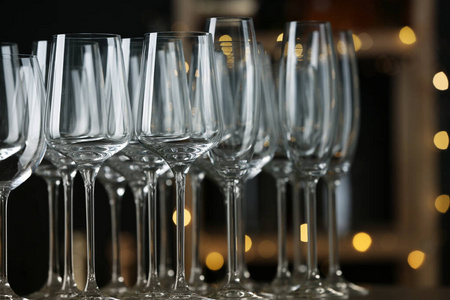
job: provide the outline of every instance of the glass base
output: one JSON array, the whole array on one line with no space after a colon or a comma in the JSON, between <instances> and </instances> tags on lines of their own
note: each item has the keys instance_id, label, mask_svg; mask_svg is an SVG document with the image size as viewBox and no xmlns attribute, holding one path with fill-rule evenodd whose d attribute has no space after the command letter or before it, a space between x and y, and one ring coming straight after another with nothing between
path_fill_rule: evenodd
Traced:
<instances>
[{"instance_id":1,"label":"glass base","mask_svg":"<svg viewBox=\"0 0 450 300\"><path fill-rule=\"evenodd\" d=\"M364 297L369 295L369 290L363 287L357 285L346 280L343 276L339 274L336 274L332 276L328 276L325 281L326 285L335 290L349 295L350 296Z\"/></svg>"},{"instance_id":2,"label":"glass base","mask_svg":"<svg viewBox=\"0 0 450 300\"><path fill-rule=\"evenodd\" d=\"M203 296L209 296L215 293L217 289L215 286L215 285L201 281L199 282L193 282L195 283L190 282L189 285L189 289L195 293L200 295Z\"/></svg>"},{"instance_id":3,"label":"glass base","mask_svg":"<svg viewBox=\"0 0 450 300\"><path fill-rule=\"evenodd\" d=\"M127 293L128 293L129 290L127 286L121 281L117 282L112 282L104 286L100 289L102 293L112 297L119 298L123 295Z\"/></svg>"},{"instance_id":4,"label":"glass base","mask_svg":"<svg viewBox=\"0 0 450 300\"><path fill-rule=\"evenodd\" d=\"M300 285L295 283L293 279L290 277L285 277L279 278L277 277L270 283L265 286L264 287L261 291L261 295L265 297L276 298L280 296L284 296L296 290L300 287Z\"/></svg>"},{"instance_id":5,"label":"glass base","mask_svg":"<svg viewBox=\"0 0 450 300\"><path fill-rule=\"evenodd\" d=\"M286 296L287 299L348 299L348 295L333 289L327 285L325 283L320 277L315 278L306 280L301 284L299 288L288 294Z\"/></svg>"},{"instance_id":6,"label":"glass base","mask_svg":"<svg viewBox=\"0 0 450 300\"><path fill-rule=\"evenodd\" d=\"M28 298L23 297L16 294L10 287L8 283L4 284L3 283L0 287L0 299L11 300L28 300Z\"/></svg>"},{"instance_id":7,"label":"glass base","mask_svg":"<svg viewBox=\"0 0 450 300\"><path fill-rule=\"evenodd\" d=\"M60 283L56 286L47 286L47 285L36 291L26 296L27 298L32 299L40 299L47 298L52 295L56 293L57 291L61 290L61 283Z\"/></svg>"},{"instance_id":8,"label":"glass base","mask_svg":"<svg viewBox=\"0 0 450 300\"><path fill-rule=\"evenodd\" d=\"M118 299L104 294L98 290L94 290L90 291L82 291L78 294L75 296L70 299L72 300L118 300Z\"/></svg>"},{"instance_id":9,"label":"glass base","mask_svg":"<svg viewBox=\"0 0 450 300\"><path fill-rule=\"evenodd\" d=\"M213 294L210 298L217 299L238 299L242 300L251 299L263 299L263 297L258 295L255 293L247 289L239 283L227 283Z\"/></svg>"}]
</instances>

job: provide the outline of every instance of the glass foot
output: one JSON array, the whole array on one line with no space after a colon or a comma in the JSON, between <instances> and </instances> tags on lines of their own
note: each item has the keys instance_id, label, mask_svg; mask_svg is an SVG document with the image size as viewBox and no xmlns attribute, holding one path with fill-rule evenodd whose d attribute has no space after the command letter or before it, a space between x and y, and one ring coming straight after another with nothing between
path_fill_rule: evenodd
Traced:
<instances>
[{"instance_id":1,"label":"glass foot","mask_svg":"<svg viewBox=\"0 0 450 300\"><path fill-rule=\"evenodd\" d=\"M263 297L258 295L255 293L247 289L239 283L228 283L222 287L218 290L212 295L211 294L211 298L216 299L238 299L242 300L251 299L263 299Z\"/></svg>"},{"instance_id":2,"label":"glass foot","mask_svg":"<svg viewBox=\"0 0 450 300\"><path fill-rule=\"evenodd\" d=\"M47 285L43 287L39 290L32 293L26 296L29 299L40 299L47 298L52 295L56 293L57 291L61 290L61 284L57 285L59 286L47 286Z\"/></svg>"},{"instance_id":3,"label":"glass foot","mask_svg":"<svg viewBox=\"0 0 450 300\"><path fill-rule=\"evenodd\" d=\"M357 296L361 297L370 295L369 294L369 290L363 287L357 285L348 281L341 275L337 274L333 276L329 276L326 280L326 285L337 291L347 294L350 296Z\"/></svg>"},{"instance_id":4,"label":"glass foot","mask_svg":"<svg viewBox=\"0 0 450 300\"><path fill-rule=\"evenodd\" d=\"M9 284L10 283L2 283L0 286L0 299L13 300L27 300L28 298L17 295L12 289Z\"/></svg>"},{"instance_id":5,"label":"glass foot","mask_svg":"<svg viewBox=\"0 0 450 300\"><path fill-rule=\"evenodd\" d=\"M118 300L118 299L104 294L99 290L93 290L91 291L82 291L78 294L70 299L73 300Z\"/></svg>"},{"instance_id":6,"label":"glass foot","mask_svg":"<svg viewBox=\"0 0 450 300\"><path fill-rule=\"evenodd\" d=\"M270 283L265 286L261 291L261 295L265 296L263 297L268 297L275 298L280 296L284 296L298 289L301 285L294 283L294 280L290 277L283 277L281 278L276 278Z\"/></svg>"},{"instance_id":7,"label":"glass foot","mask_svg":"<svg viewBox=\"0 0 450 300\"><path fill-rule=\"evenodd\" d=\"M290 293L286 295L286 298L291 299L348 299L348 295L344 293L337 291L326 285L324 281L319 278L308 279L301 284L299 288Z\"/></svg>"},{"instance_id":8,"label":"glass foot","mask_svg":"<svg viewBox=\"0 0 450 300\"><path fill-rule=\"evenodd\" d=\"M103 293L106 295L117 298L121 298L120 297L128 292L128 287L123 284L111 283L101 288L102 293Z\"/></svg>"},{"instance_id":9,"label":"glass foot","mask_svg":"<svg viewBox=\"0 0 450 300\"><path fill-rule=\"evenodd\" d=\"M195 293L200 295L203 296L209 296L215 293L217 289L216 288L214 285L201 281L199 282L190 282L189 285L189 289Z\"/></svg>"}]
</instances>

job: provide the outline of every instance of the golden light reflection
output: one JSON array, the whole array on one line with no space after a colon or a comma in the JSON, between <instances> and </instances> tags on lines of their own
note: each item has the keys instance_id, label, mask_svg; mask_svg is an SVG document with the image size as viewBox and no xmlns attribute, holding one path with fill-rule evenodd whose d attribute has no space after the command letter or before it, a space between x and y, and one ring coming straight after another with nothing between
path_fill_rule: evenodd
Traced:
<instances>
[{"instance_id":1,"label":"golden light reflection","mask_svg":"<svg viewBox=\"0 0 450 300\"><path fill-rule=\"evenodd\" d=\"M221 269L224 264L224 259L223 255L217 252L211 252L206 256L205 263L208 269L213 270L211 271L216 271L220 269Z\"/></svg>"},{"instance_id":2,"label":"golden light reflection","mask_svg":"<svg viewBox=\"0 0 450 300\"><path fill-rule=\"evenodd\" d=\"M295 55L299 58L301 58L303 55L303 48L302 44L298 43L297 45L296 43L295 50Z\"/></svg>"},{"instance_id":3,"label":"golden light reflection","mask_svg":"<svg viewBox=\"0 0 450 300\"><path fill-rule=\"evenodd\" d=\"M409 45L415 43L416 41L416 37L414 32L410 27L406 26L402 28L399 33L399 37L402 43Z\"/></svg>"},{"instance_id":4,"label":"golden light reflection","mask_svg":"<svg viewBox=\"0 0 450 300\"><path fill-rule=\"evenodd\" d=\"M344 41L338 41L336 47L337 51L342 55L345 55L347 53L347 49L346 44Z\"/></svg>"},{"instance_id":5,"label":"golden light reflection","mask_svg":"<svg viewBox=\"0 0 450 300\"><path fill-rule=\"evenodd\" d=\"M282 42L283 40L283 33L282 33L278 35L276 41L278 42Z\"/></svg>"},{"instance_id":6,"label":"golden light reflection","mask_svg":"<svg viewBox=\"0 0 450 300\"><path fill-rule=\"evenodd\" d=\"M227 35L222 35L219 39L220 42L227 41L232 41L232 40L231 36Z\"/></svg>"},{"instance_id":7,"label":"golden light reflection","mask_svg":"<svg viewBox=\"0 0 450 300\"><path fill-rule=\"evenodd\" d=\"M269 240L263 240L258 246L258 252L262 258L269 258L275 255L276 251L276 244L273 242Z\"/></svg>"},{"instance_id":8,"label":"golden light reflection","mask_svg":"<svg viewBox=\"0 0 450 300\"><path fill-rule=\"evenodd\" d=\"M245 252L247 252L251 249L252 245L252 242L251 238L247 235L245 235Z\"/></svg>"},{"instance_id":9,"label":"golden light reflection","mask_svg":"<svg viewBox=\"0 0 450 300\"><path fill-rule=\"evenodd\" d=\"M361 39L357 36L358 35L352 34L354 46L355 47L355 51L359 51L362 47L362 43Z\"/></svg>"},{"instance_id":10,"label":"golden light reflection","mask_svg":"<svg viewBox=\"0 0 450 300\"><path fill-rule=\"evenodd\" d=\"M184 211L184 226L190 225L189 224L191 220L191 216L190 212L186 209ZM174 211L172 218L173 221L176 226L177 224L177 211Z\"/></svg>"},{"instance_id":11,"label":"golden light reflection","mask_svg":"<svg viewBox=\"0 0 450 300\"><path fill-rule=\"evenodd\" d=\"M450 206L450 199L449 195L443 194L441 195L439 195L435 200L435 207L439 213L446 213L448 210Z\"/></svg>"},{"instance_id":12,"label":"golden light reflection","mask_svg":"<svg viewBox=\"0 0 450 300\"><path fill-rule=\"evenodd\" d=\"M445 131L441 131L437 133L436 133L433 140L436 147L441 150L445 150L448 148L449 144L449 137L447 132Z\"/></svg>"},{"instance_id":13,"label":"golden light reflection","mask_svg":"<svg viewBox=\"0 0 450 300\"><path fill-rule=\"evenodd\" d=\"M449 82L447 77L445 73L441 71L441 72L436 73L433 78L433 84L435 88L442 91L447 90L449 86Z\"/></svg>"},{"instance_id":14,"label":"golden light reflection","mask_svg":"<svg viewBox=\"0 0 450 300\"><path fill-rule=\"evenodd\" d=\"M185 63L186 74L187 73L189 72L189 68L190 68L188 63L186 62Z\"/></svg>"},{"instance_id":15,"label":"golden light reflection","mask_svg":"<svg viewBox=\"0 0 450 300\"><path fill-rule=\"evenodd\" d=\"M363 33L358 34L358 38L360 39L361 43L361 50L367 50L371 48L372 48L373 44L373 38L367 33L363 32Z\"/></svg>"},{"instance_id":16,"label":"golden light reflection","mask_svg":"<svg viewBox=\"0 0 450 300\"><path fill-rule=\"evenodd\" d=\"M414 250L416 251L413 251L409 254L407 259L408 263L411 268L416 269L420 268L423 264L425 260L426 256L425 253L419 250Z\"/></svg>"},{"instance_id":17,"label":"golden light reflection","mask_svg":"<svg viewBox=\"0 0 450 300\"><path fill-rule=\"evenodd\" d=\"M361 232L354 235L352 243L353 243L353 246L357 251L362 252L366 252L370 247L372 243L372 239L369 234L368 234L364 232Z\"/></svg>"},{"instance_id":18,"label":"golden light reflection","mask_svg":"<svg viewBox=\"0 0 450 300\"><path fill-rule=\"evenodd\" d=\"M303 224L301 224L300 229L300 241L303 242L307 243L308 241L308 235L307 224L305 223Z\"/></svg>"}]
</instances>

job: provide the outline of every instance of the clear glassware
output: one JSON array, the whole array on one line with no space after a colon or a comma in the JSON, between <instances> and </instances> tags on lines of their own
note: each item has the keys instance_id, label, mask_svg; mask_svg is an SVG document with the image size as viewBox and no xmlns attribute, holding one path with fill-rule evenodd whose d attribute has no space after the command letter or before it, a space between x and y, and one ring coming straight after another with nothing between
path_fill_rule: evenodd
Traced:
<instances>
[{"instance_id":1,"label":"clear glassware","mask_svg":"<svg viewBox=\"0 0 450 300\"><path fill-rule=\"evenodd\" d=\"M101 288L102 292L113 297L118 298L122 295L128 292L128 288L121 273L120 254L120 248L121 208L122 200L127 184L126 179L120 170L118 170L113 167L114 161L118 159L116 154L104 162L98 173L98 179L105 189L109 198L111 222L111 246L112 252L111 275L111 279L106 285Z\"/></svg>"},{"instance_id":2,"label":"clear glassware","mask_svg":"<svg viewBox=\"0 0 450 300\"><path fill-rule=\"evenodd\" d=\"M47 183L48 197L49 229L49 255L48 274L46 282L40 289L26 296L33 299L41 299L49 296L60 289L62 285L62 278L60 274L59 253L58 228L58 217L57 213L58 209L58 204L59 188L62 180L60 174L54 164L53 164L45 157L48 156L46 151L44 158L36 169L35 174L42 178ZM40 67L43 78L44 86L45 88L48 63L49 41L36 41L32 43L32 54L36 56Z\"/></svg>"},{"instance_id":3,"label":"clear glassware","mask_svg":"<svg viewBox=\"0 0 450 300\"><path fill-rule=\"evenodd\" d=\"M202 192L202 183L206 174L195 162L191 167L189 173L192 192L192 209L191 207L192 217L191 228L192 232L191 253L191 267L189 281L188 279L189 288L196 293L202 295L207 296L211 294L215 291L215 286L206 282L205 277L203 273L199 255L200 251L200 244L201 222L202 218L201 209L203 201ZM205 158L200 158L195 161L201 160Z\"/></svg>"},{"instance_id":4,"label":"clear glassware","mask_svg":"<svg viewBox=\"0 0 450 300\"><path fill-rule=\"evenodd\" d=\"M241 259L240 254L243 246L240 227L241 223L238 216L241 205L239 200L241 182L246 175L250 167L249 162L253 155L259 129L260 108L257 45L252 18L207 18L206 30L214 35L215 56L218 73L218 82L225 128L224 136L218 146L209 151L211 161L226 187L228 251L227 272L227 282L210 297L215 298L237 298L241 299L252 298L260 298L256 294L249 290L242 284L241 267L238 263Z\"/></svg>"},{"instance_id":5,"label":"clear glassware","mask_svg":"<svg viewBox=\"0 0 450 300\"><path fill-rule=\"evenodd\" d=\"M26 299L17 295L10 286L8 281L7 252L7 206L10 193L28 179L35 170L43 158L46 147L43 127L44 123L45 91L38 62L34 55L18 55L1 53L0 65L1 82L0 87L0 118L2 125L0 129L0 198L1 202L0 211L1 226L0 237L0 297L6 299Z\"/></svg>"},{"instance_id":6,"label":"clear glassware","mask_svg":"<svg viewBox=\"0 0 450 300\"><path fill-rule=\"evenodd\" d=\"M44 158L36 170L36 174L46 173L53 174L54 178L62 181L64 190L64 265L63 263L64 271L62 278L59 274L59 260L58 255L60 247L56 237L58 220L57 207L58 197L55 195L51 201L49 198L49 232L54 234L50 236L50 245L48 277L46 284L39 290L27 296L33 299L45 298L50 299L62 299L69 298L79 293L74 276L73 267L73 253L72 238L73 234L72 221L73 182L76 175L76 167L74 161L50 148L47 148ZM32 54L36 55L42 73L44 78L44 84L46 87L51 46L51 42L46 40L32 42ZM51 206L53 208L50 212Z\"/></svg>"},{"instance_id":7,"label":"clear glassware","mask_svg":"<svg viewBox=\"0 0 450 300\"><path fill-rule=\"evenodd\" d=\"M98 287L95 272L94 197L94 188L97 175L102 163L125 147L129 142L131 135L131 114L128 91L124 70L120 36L113 34L81 33L53 35L51 57L48 79L48 98L46 112L45 132L48 146L73 160L84 181L86 206L87 264L87 278L84 290L71 299L115 299L103 294Z\"/></svg>"},{"instance_id":8,"label":"clear glassware","mask_svg":"<svg viewBox=\"0 0 450 300\"><path fill-rule=\"evenodd\" d=\"M18 55L19 53L18 43L9 42L0 42L0 54L7 54Z\"/></svg>"},{"instance_id":9,"label":"clear glassware","mask_svg":"<svg viewBox=\"0 0 450 300\"><path fill-rule=\"evenodd\" d=\"M305 184L305 198L307 210L308 248L307 262L308 268L308 273L306 278L299 288L288 294L290 297L311 298L342 297L345 295L325 285L318 268L317 255L316 187L318 180L326 174L330 162L337 123L337 112L339 104L336 95L336 82L335 78L336 66L330 23L326 22L311 21L288 22L285 27L279 78L279 104L282 134L287 153L293 167Z\"/></svg>"},{"instance_id":10,"label":"clear glassware","mask_svg":"<svg viewBox=\"0 0 450 300\"><path fill-rule=\"evenodd\" d=\"M159 280L157 265L157 202L157 185L158 177L167 171L169 167L162 158L152 151L146 148L138 141L134 134L129 144L121 153L131 159L129 163L142 170L146 176L146 187L147 203L136 203L141 210L137 216L142 218L140 222L144 222L145 208L147 208L149 216L148 221L149 247L148 251L149 263L149 270L147 276L143 276L145 261L144 251L145 251L145 229L141 224L137 223L138 231L141 235L138 239L138 246L139 252L143 252L139 256L137 281L135 285L124 297L129 298L159 298L167 296L167 290L162 287ZM138 105L141 86L142 58L144 39L143 37L134 37L121 40L130 96L133 119L136 120L139 113L138 109Z\"/></svg>"},{"instance_id":11,"label":"clear glassware","mask_svg":"<svg viewBox=\"0 0 450 300\"><path fill-rule=\"evenodd\" d=\"M176 186L177 234L177 260L175 284L168 296L171 299L204 299L190 290L185 277L185 236L184 219L185 197L185 180L190 167L195 160L216 145L222 134L222 123L217 95L214 58L212 39L210 33L190 32L146 33L143 55L142 85L138 109L139 113L136 124L136 133L140 143L149 149L155 152L166 161L174 174Z\"/></svg>"},{"instance_id":12,"label":"clear glassware","mask_svg":"<svg viewBox=\"0 0 450 300\"><path fill-rule=\"evenodd\" d=\"M327 174L324 178L327 186L327 218L329 249L329 268L326 280L327 284L336 290L352 296L365 296L370 293L367 289L350 282L345 279L339 264L338 241L338 231L336 211L336 206L338 202L337 195L337 190L340 184L341 178L349 173L356 148L359 133L360 115L359 81L356 56L353 41L352 31L348 30L334 31L334 43L337 60L338 82L338 96L340 99L338 128L336 142L333 148L333 153Z\"/></svg>"},{"instance_id":13,"label":"clear glassware","mask_svg":"<svg viewBox=\"0 0 450 300\"><path fill-rule=\"evenodd\" d=\"M273 158L277 147L278 129L278 110L276 100L276 93L274 83L274 79L271 68L271 64L269 55L266 51L261 43L257 43L258 49L257 54L260 72L259 71L260 82L259 86L260 90L259 96L260 100L260 114L257 137L252 158L249 162L249 166L247 174L242 177L240 184L240 205L238 213L240 222L239 227L239 234L241 246L237 248L241 250L238 254L240 258L238 262L241 273L241 281L245 287L252 291L258 292L263 288L262 285L252 280L250 273L245 262L245 237L246 229L245 224L247 209L245 197L245 186L248 181L256 177L262 170Z\"/></svg>"}]
</instances>

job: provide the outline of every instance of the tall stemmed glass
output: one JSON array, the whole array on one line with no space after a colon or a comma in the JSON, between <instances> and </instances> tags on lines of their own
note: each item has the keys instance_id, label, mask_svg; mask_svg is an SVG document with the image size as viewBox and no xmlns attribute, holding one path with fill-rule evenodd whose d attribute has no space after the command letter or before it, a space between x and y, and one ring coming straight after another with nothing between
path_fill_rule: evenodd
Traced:
<instances>
[{"instance_id":1,"label":"tall stemmed glass","mask_svg":"<svg viewBox=\"0 0 450 300\"><path fill-rule=\"evenodd\" d=\"M242 239L239 227L238 212L241 205L239 201L239 192L240 183L248 171L257 137L260 113L259 84L257 46L252 18L207 18L206 30L213 34L218 73L219 89L222 103L222 112L225 126L224 137L218 145L209 152L210 158L216 170L226 183L227 197L228 272L227 281L212 297L217 298L252 298L258 296L244 287L241 281L241 269L239 265L239 254L242 250Z\"/></svg>"},{"instance_id":2,"label":"tall stemmed glass","mask_svg":"<svg viewBox=\"0 0 450 300\"><path fill-rule=\"evenodd\" d=\"M203 298L190 291L185 276L185 236L184 219L185 197L185 180L190 167L196 159L216 145L222 134L222 123L216 87L216 79L212 38L209 33L191 32L174 32L170 33L154 33L146 34L143 55L143 62L144 66L139 106L139 115L136 126L136 133L139 140L144 146L159 154L167 163L174 174L177 193L177 263L175 285L169 295L170 299L190 298Z\"/></svg>"},{"instance_id":3,"label":"tall stemmed glass","mask_svg":"<svg viewBox=\"0 0 450 300\"><path fill-rule=\"evenodd\" d=\"M98 179L105 189L109 199L111 222L111 247L112 251L111 268L111 278L108 284L107 284L101 288L102 292L116 298L128 292L128 288L125 284L123 276L121 275L120 252L120 239L121 217L121 208L122 200L127 184L126 179L121 171L113 168L114 160L118 159L116 155L106 160L98 172Z\"/></svg>"},{"instance_id":4,"label":"tall stemmed glass","mask_svg":"<svg viewBox=\"0 0 450 300\"><path fill-rule=\"evenodd\" d=\"M347 281L343 276L338 259L338 230L336 214L337 196L337 188L339 187L342 177L346 175L350 170L356 147L359 133L360 114L359 81L357 67L357 63L352 34L350 30L335 31L334 39L337 61L337 66L339 83L338 88L338 96L340 99L338 130L336 138L336 142L333 148L333 154L327 174L324 178L327 185L327 201L328 205L327 212L327 218L329 249L329 268L326 283L334 289L343 292L352 296L368 295L368 290L353 283Z\"/></svg>"},{"instance_id":5,"label":"tall stemmed glass","mask_svg":"<svg viewBox=\"0 0 450 300\"><path fill-rule=\"evenodd\" d=\"M72 221L72 217L73 185L76 174L76 165L72 159L59 153L53 149L47 147L45 155L43 160L36 170L36 174L43 176L50 175L55 180L62 181L64 189L64 267L62 281L59 273L59 262L58 255L60 246L57 240L57 231L58 217L57 213L58 201L56 192L51 200L49 194L49 232L51 233L49 243L49 265L47 282L41 289L29 295L29 297L34 299L41 298L60 299L69 298L80 292L75 282L73 267L73 253L72 238L73 234ZM51 41L43 40L33 42L32 47L32 54L36 55L44 78L44 82L46 87L48 69L50 57ZM53 187L56 191L57 186Z\"/></svg>"},{"instance_id":6,"label":"tall stemmed glass","mask_svg":"<svg viewBox=\"0 0 450 300\"><path fill-rule=\"evenodd\" d=\"M103 162L125 147L129 142L131 130L131 113L129 105L128 92L124 70L120 36L113 34L81 34L60 34L53 36L51 58L48 79L48 95L45 131L48 145L60 153L69 157L75 162L84 182L86 203L87 265L87 281L83 292L73 298L76 299L105 299L112 298L101 293L97 284L95 272L94 195L94 187L97 174Z\"/></svg>"},{"instance_id":7,"label":"tall stemmed glass","mask_svg":"<svg viewBox=\"0 0 450 300\"><path fill-rule=\"evenodd\" d=\"M330 24L326 22L308 21L306 22L288 22L284 31L283 48L280 69L279 104L283 137L288 156L292 163L294 169L305 183L305 199L307 207L308 241L308 274L306 279L299 288L288 295L293 297L308 298L340 297L344 295L326 286L318 271L317 256L316 188L318 180L326 174L331 157L336 127L338 105L336 95L336 83L335 78L336 66Z\"/></svg>"},{"instance_id":8,"label":"tall stemmed glass","mask_svg":"<svg viewBox=\"0 0 450 300\"><path fill-rule=\"evenodd\" d=\"M135 285L124 297L139 297L156 298L165 297L167 292L160 284L157 267L157 214L156 210L157 204L157 181L159 176L168 170L168 166L163 159L155 153L145 147L140 143L134 134L127 147L120 152L131 159L128 163L142 170L146 176L147 204L136 202L136 213L137 218L138 268L137 281ZM133 119L137 120L139 112L139 96L141 83L142 63L141 65L144 41L144 37L134 37L122 39L122 45L124 60L133 115ZM148 213L149 255L149 271L147 276L142 276L145 269L145 258L144 254L146 237L144 235L145 229L143 225L146 207L148 209Z\"/></svg>"},{"instance_id":9,"label":"tall stemmed glass","mask_svg":"<svg viewBox=\"0 0 450 300\"><path fill-rule=\"evenodd\" d=\"M0 129L0 197L1 202L0 211L1 226L0 235L0 243L1 247L0 256L0 297L6 299L25 299L15 294L8 282L7 251L7 209L8 199L11 192L29 178L43 158L45 151L45 139L43 130L45 94L41 72L36 57L32 55L22 55L0 54L0 121L2 125Z\"/></svg>"},{"instance_id":10,"label":"tall stemmed glass","mask_svg":"<svg viewBox=\"0 0 450 300\"><path fill-rule=\"evenodd\" d=\"M46 158L49 149L47 149L46 154L34 173L46 181L48 194L49 231L49 254L48 273L46 283L38 290L28 295L29 298L36 299L47 297L60 289L62 284L62 278L60 274L59 256L58 227L58 217L57 213L58 209L58 204L59 188L62 180L57 168ZM43 77L44 85L45 87L48 64L49 54L49 42L44 40L42 41L36 41L32 43L32 54L36 55L41 71Z\"/></svg>"}]
</instances>

